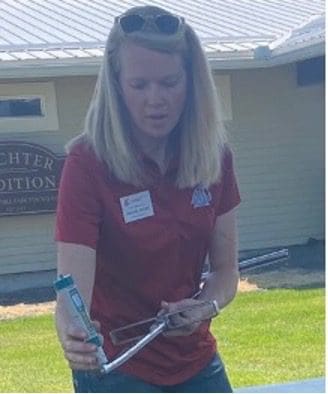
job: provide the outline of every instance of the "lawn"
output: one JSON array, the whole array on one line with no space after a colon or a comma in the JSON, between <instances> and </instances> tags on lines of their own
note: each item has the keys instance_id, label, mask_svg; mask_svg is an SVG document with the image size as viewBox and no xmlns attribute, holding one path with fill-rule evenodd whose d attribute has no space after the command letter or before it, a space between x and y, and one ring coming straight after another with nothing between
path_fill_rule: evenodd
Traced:
<instances>
[{"instance_id":1,"label":"lawn","mask_svg":"<svg viewBox=\"0 0 328 394\"><path fill-rule=\"evenodd\" d=\"M219 342L219 348L226 364L229 375L234 387L242 387L252 385L269 384L325 376L325 356L324 352L325 340L325 318L324 289L307 290L276 290L247 293L240 294L229 308L222 312L221 316L217 318L213 326L212 330Z\"/></svg>"},{"instance_id":2,"label":"lawn","mask_svg":"<svg viewBox=\"0 0 328 394\"><path fill-rule=\"evenodd\" d=\"M305 290L277 290L240 293L231 305L212 323L212 330L218 340L220 352L226 364L228 372L234 387L273 383L324 376L324 289L309 289ZM0 321L0 369L1 373L0 392L68 392L72 391L69 371L56 338L52 314L37 317Z\"/></svg>"}]
</instances>

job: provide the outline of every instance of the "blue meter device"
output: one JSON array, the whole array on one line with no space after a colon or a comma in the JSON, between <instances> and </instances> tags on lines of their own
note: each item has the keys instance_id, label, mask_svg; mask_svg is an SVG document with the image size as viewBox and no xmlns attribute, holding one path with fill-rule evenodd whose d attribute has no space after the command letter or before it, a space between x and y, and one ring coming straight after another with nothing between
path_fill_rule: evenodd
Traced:
<instances>
[{"instance_id":1,"label":"blue meter device","mask_svg":"<svg viewBox=\"0 0 328 394\"><path fill-rule=\"evenodd\" d=\"M64 301L67 309L75 324L80 328L86 331L88 335L85 341L97 345L97 359L100 367L108 363L107 357L102 347L102 344L99 336L91 321L89 314L81 295L71 275L60 275L54 283L54 288L58 294L60 294Z\"/></svg>"}]
</instances>

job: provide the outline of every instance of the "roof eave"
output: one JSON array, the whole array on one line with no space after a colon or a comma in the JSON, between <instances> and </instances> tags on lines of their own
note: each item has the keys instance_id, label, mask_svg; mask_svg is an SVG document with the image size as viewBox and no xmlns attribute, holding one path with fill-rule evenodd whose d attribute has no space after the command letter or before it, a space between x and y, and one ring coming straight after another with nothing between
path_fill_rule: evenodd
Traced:
<instances>
[{"instance_id":1,"label":"roof eave","mask_svg":"<svg viewBox=\"0 0 328 394\"><path fill-rule=\"evenodd\" d=\"M77 58L64 61L55 59L33 61L29 60L25 61L9 61L4 64L0 64L0 79L25 78L33 78L38 77L42 78L53 77L80 76L97 75L102 61L102 57L99 57L90 59Z\"/></svg>"},{"instance_id":2,"label":"roof eave","mask_svg":"<svg viewBox=\"0 0 328 394\"><path fill-rule=\"evenodd\" d=\"M304 47L290 48L283 51L276 49L271 51L268 47L260 48L264 51L252 51L225 53L208 53L208 58L213 70L263 68L276 66L295 62L318 56L325 55L325 42L322 41L315 44ZM27 78L42 78L72 76L90 76L97 75L102 61L102 57L97 57L89 59L77 58L66 60L45 60L31 61L31 60L0 63L0 79Z\"/></svg>"},{"instance_id":3,"label":"roof eave","mask_svg":"<svg viewBox=\"0 0 328 394\"><path fill-rule=\"evenodd\" d=\"M210 57L209 60L213 70L228 69L242 69L261 68L265 68L277 66L296 62L319 56L323 56L325 53L325 42L323 41L310 46L295 48L284 51L270 51L269 48L264 48L263 55L259 55L251 57L239 57L226 59L218 57Z\"/></svg>"}]
</instances>

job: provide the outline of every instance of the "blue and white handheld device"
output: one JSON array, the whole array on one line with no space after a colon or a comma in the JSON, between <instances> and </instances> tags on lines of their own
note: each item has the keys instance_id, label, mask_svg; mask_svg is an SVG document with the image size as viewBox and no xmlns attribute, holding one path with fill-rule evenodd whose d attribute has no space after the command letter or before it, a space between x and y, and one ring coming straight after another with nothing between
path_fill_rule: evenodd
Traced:
<instances>
[{"instance_id":1,"label":"blue and white handheld device","mask_svg":"<svg viewBox=\"0 0 328 394\"><path fill-rule=\"evenodd\" d=\"M99 365L101 368L108 363L108 360L102 346L101 340L95 328L92 323L86 307L81 295L78 289L74 283L73 277L70 275L60 275L58 279L54 283L54 287L57 293L63 297L67 310L78 327L85 330L88 335L85 341L97 345L97 358Z\"/></svg>"}]
</instances>

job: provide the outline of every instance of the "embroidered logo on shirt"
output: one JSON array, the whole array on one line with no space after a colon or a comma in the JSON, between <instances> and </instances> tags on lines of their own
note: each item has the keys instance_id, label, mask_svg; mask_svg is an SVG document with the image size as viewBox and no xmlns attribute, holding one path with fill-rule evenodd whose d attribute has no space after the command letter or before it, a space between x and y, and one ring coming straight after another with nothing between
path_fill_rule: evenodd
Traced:
<instances>
[{"instance_id":1,"label":"embroidered logo on shirt","mask_svg":"<svg viewBox=\"0 0 328 394\"><path fill-rule=\"evenodd\" d=\"M196 186L193 192L192 199L191 204L192 202L193 207L196 208L202 207L210 205L211 199L212 201L212 196L209 190L203 186L201 185L197 185L199 186Z\"/></svg>"},{"instance_id":2,"label":"embroidered logo on shirt","mask_svg":"<svg viewBox=\"0 0 328 394\"><path fill-rule=\"evenodd\" d=\"M153 203L152 205L151 197L149 191L145 191L127 196L120 198L120 202L124 220L126 224L127 223L143 219L147 217L154 216Z\"/></svg>"}]
</instances>

